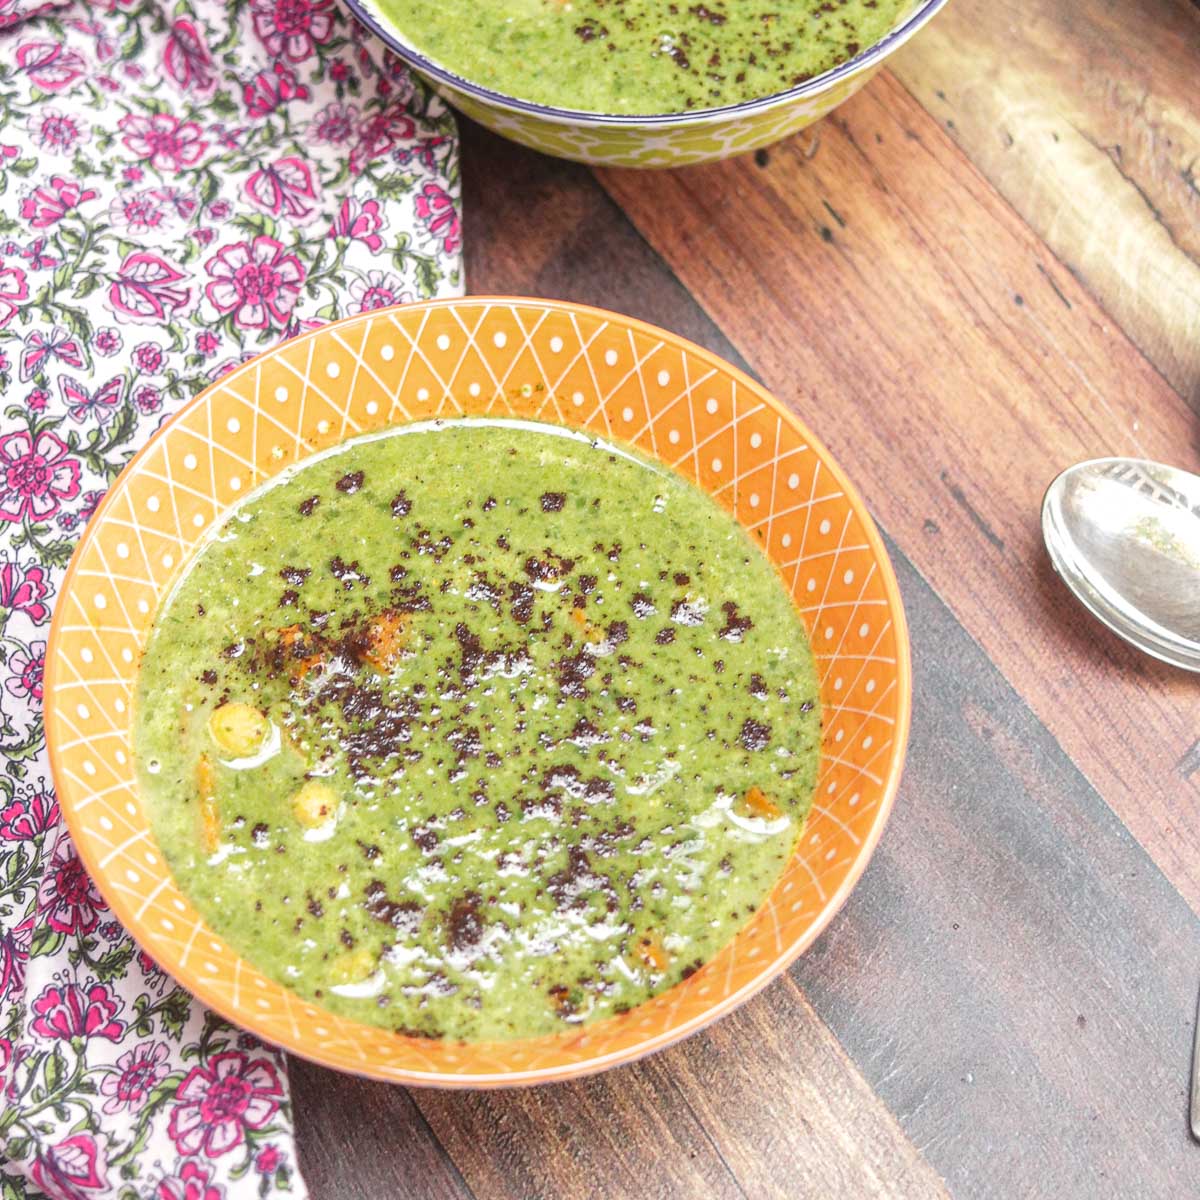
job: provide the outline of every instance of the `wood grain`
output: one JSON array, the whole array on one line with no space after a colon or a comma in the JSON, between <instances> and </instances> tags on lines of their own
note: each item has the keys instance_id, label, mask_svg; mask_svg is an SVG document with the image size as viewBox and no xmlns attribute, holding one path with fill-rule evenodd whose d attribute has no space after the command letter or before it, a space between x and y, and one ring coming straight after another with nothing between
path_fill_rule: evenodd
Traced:
<instances>
[{"instance_id":1,"label":"wood grain","mask_svg":"<svg viewBox=\"0 0 1200 1200\"><path fill-rule=\"evenodd\" d=\"M295 1057L288 1058L300 1168L313 1200L397 1200L401 1197L418 1196L425 1200L470 1200L471 1194L458 1170L427 1125L407 1091L340 1074Z\"/></svg>"},{"instance_id":2,"label":"wood grain","mask_svg":"<svg viewBox=\"0 0 1200 1200\"><path fill-rule=\"evenodd\" d=\"M969 157L1181 393L1200 411L1200 106L1196 99L1200 72L1200 8L1186 0L1040 0L1035 4L1006 0L955 0L892 64L894 72L967 153Z\"/></svg>"},{"instance_id":3,"label":"wood grain","mask_svg":"<svg viewBox=\"0 0 1200 1200\"><path fill-rule=\"evenodd\" d=\"M1077 607L1046 567L1038 520L1041 495L1054 474L1075 460L1108 453L1136 453L1195 464L1196 416L897 81L883 74L815 131L762 156L673 174L602 173L602 183L760 376L827 440L886 527L1194 906L1200 907L1200 827L1180 825L1179 807L1200 800L1200 774L1182 769L1200 717L1200 696L1193 677L1147 660L1109 635Z\"/></svg>"},{"instance_id":4,"label":"wood grain","mask_svg":"<svg viewBox=\"0 0 1200 1200\"><path fill-rule=\"evenodd\" d=\"M822 1022L790 981L784 981L711 1030L644 1062L578 1083L499 1093L422 1093L415 1099L480 1200L520 1200L531 1196L584 1200L599 1196L632 1200L694 1196L761 1198L807 1196L910 1197L914 1200L947 1196L939 1180L919 1156Z\"/></svg>"}]
</instances>

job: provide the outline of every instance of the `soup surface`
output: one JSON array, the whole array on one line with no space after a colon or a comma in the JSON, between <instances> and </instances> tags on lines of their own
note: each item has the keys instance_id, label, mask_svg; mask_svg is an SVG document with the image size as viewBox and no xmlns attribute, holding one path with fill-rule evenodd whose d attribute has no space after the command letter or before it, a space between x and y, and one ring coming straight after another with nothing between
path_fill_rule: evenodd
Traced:
<instances>
[{"instance_id":1,"label":"soup surface","mask_svg":"<svg viewBox=\"0 0 1200 1200\"><path fill-rule=\"evenodd\" d=\"M739 931L770 890L794 847L812 801L821 731L813 664L802 623L773 567L736 522L690 482L631 451L538 423L474 420L409 425L314 457L245 499L199 551L159 611L140 669L134 745L149 819L178 882L211 926L260 969L304 996L361 1021L419 1034L477 1041L533 1035L629 1009L696 970Z\"/></svg>"},{"instance_id":2,"label":"soup surface","mask_svg":"<svg viewBox=\"0 0 1200 1200\"><path fill-rule=\"evenodd\" d=\"M668 0L374 0L374 7L394 24L412 46L446 69L470 81L512 97L561 108L611 114L665 114L717 107L779 93L826 71L882 38L912 5L912 0L794 0L785 4L757 0L710 0L705 4Z\"/></svg>"}]
</instances>

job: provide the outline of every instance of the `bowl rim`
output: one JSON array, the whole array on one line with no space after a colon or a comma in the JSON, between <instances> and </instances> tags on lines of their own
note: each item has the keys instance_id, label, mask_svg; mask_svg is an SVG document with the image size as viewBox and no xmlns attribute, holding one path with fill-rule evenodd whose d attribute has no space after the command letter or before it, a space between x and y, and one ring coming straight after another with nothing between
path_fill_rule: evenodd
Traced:
<instances>
[{"instance_id":1,"label":"bowl rim","mask_svg":"<svg viewBox=\"0 0 1200 1200\"><path fill-rule=\"evenodd\" d=\"M372 0L344 0L353 15L413 69L490 107L536 117L552 123L610 128L652 128L707 124L737 117L750 116L824 92L842 80L876 66L923 27L949 0L919 0L911 13L883 37L853 57L789 89L757 98L712 108L672 113L638 114L606 114L527 101L476 83L443 67L402 38L397 29L378 12Z\"/></svg>"},{"instance_id":2,"label":"bowl rim","mask_svg":"<svg viewBox=\"0 0 1200 1200\"><path fill-rule=\"evenodd\" d=\"M288 1053L347 1074L409 1086L455 1089L524 1086L583 1078L615 1066L630 1064L683 1040L736 1009L779 978L824 932L861 878L874 855L893 809L907 755L912 713L912 675L909 630L899 584L886 546L864 500L822 440L765 386L722 356L668 329L614 311L568 301L498 294L434 299L368 312L337 320L271 347L206 386L166 420L124 467L89 520L64 573L47 640L44 713L47 748L52 782L66 777L57 741L60 663L59 645L67 618L63 597L74 587L76 571L123 478L153 452L174 426L227 384L257 369L261 361L284 347L322 337L328 330L349 328L388 313L458 307L487 309L497 305L554 310L618 323L624 328L657 338L712 365L762 401L812 449L835 480L859 522L878 567L895 635L896 708L892 750L873 821L842 883L827 898L803 934L762 967L746 984L681 1024L651 1036L629 1048L569 1063L512 1071L459 1074L413 1070L379 1072L351 1067L299 1039L281 1045ZM106 886L99 862L99 850L83 832L80 815L73 806L62 806L63 819L79 857L112 911L141 949L148 950L139 933L143 923L118 889ZM164 968L180 988L237 1027L261 1037L242 1012L201 974Z\"/></svg>"}]
</instances>

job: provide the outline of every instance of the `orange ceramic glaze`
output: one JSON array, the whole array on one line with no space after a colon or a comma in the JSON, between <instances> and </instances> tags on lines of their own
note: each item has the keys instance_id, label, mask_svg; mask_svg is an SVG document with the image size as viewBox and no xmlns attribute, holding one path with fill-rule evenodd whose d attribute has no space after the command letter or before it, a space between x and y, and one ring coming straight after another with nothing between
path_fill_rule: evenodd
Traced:
<instances>
[{"instance_id":1,"label":"orange ceramic glaze","mask_svg":"<svg viewBox=\"0 0 1200 1200\"><path fill-rule=\"evenodd\" d=\"M629 1061L697 1030L762 988L819 936L858 879L882 833L898 784L911 717L909 648L901 600L883 544L861 500L822 444L793 415L744 374L699 347L660 329L604 311L537 300L470 298L379 311L327 326L259 356L213 385L171 420L123 472L92 519L72 559L52 625L46 673L46 729L60 804L81 857L116 914L153 958L210 1007L271 1042L328 1066L407 1084L494 1086L562 1080ZM131 706L138 663L157 606L204 534L249 491L285 468L350 436L413 420L465 413L520 416L575 427L636 444L712 493L751 533L777 567L806 622L822 683L823 745L815 803L804 835L768 900L733 942L689 979L626 1014L552 1036L498 1043L452 1043L410 1038L333 1016L263 976L204 925L166 868L140 807L131 742Z\"/></svg>"}]
</instances>

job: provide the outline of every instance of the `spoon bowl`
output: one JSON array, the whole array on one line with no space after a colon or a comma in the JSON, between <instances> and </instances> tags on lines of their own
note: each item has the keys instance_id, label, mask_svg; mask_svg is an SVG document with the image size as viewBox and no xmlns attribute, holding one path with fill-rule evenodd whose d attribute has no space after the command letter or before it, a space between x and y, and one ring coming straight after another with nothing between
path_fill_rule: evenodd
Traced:
<instances>
[{"instance_id":1,"label":"spoon bowl","mask_svg":"<svg viewBox=\"0 0 1200 1200\"><path fill-rule=\"evenodd\" d=\"M1144 652L1184 669L1200 672L1200 476L1145 459L1103 458L1076 464L1059 475L1047 489L1042 508L1043 535L1053 567L1080 601L1111 630Z\"/></svg>"}]
</instances>

